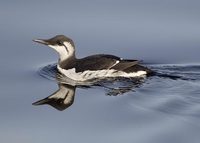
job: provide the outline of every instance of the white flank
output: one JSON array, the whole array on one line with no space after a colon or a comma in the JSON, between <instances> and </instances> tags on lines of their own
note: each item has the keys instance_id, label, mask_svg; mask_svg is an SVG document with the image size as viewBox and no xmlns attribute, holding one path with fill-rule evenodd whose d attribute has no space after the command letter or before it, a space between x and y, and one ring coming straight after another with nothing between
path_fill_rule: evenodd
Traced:
<instances>
[{"instance_id":1,"label":"white flank","mask_svg":"<svg viewBox=\"0 0 200 143\"><path fill-rule=\"evenodd\" d=\"M63 69L58 65L57 67L59 71L60 72L66 76L67 77L73 80L78 81L85 81L97 78L115 77L128 77L126 78L135 77L139 77L144 76L148 73L145 71L140 71L136 72L128 73L121 71L117 71L113 69L105 70L101 70L93 71L89 70L82 72L75 72L75 68L74 68L67 70Z\"/></svg>"}]
</instances>

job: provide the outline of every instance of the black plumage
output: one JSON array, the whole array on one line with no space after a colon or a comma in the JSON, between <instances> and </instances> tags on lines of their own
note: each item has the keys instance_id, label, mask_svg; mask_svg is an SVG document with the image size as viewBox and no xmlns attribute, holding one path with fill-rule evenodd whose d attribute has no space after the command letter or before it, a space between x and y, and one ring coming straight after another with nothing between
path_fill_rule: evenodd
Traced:
<instances>
[{"instance_id":1,"label":"black plumage","mask_svg":"<svg viewBox=\"0 0 200 143\"><path fill-rule=\"evenodd\" d=\"M147 71L147 75L148 74L152 73L152 71L146 67L139 65L139 61L135 60L132 60L122 59L116 56L112 55L98 54L100 55L94 55L90 56L80 59L76 59L65 61L64 62L60 64L62 69L70 69L75 68L75 71L78 72L83 72L87 70L95 71L98 70L102 70L113 69L119 71L123 71L128 73L132 72L143 71Z\"/></svg>"},{"instance_id":2,"label":"black plumage","mask_svg":"<svg viewBox=\"0 0 200 143\"><path fill-rule=\"evenodd\" d=\"M59 58L59 60L58 65L59 65L61 69L65 69L66 70L74 68L77 73L82 72L89 70L91 71L104 70L112 69L118 71L123 71L128 73L140 71L146 71L148 75L152 74L154 72L153 71L141 65L138 64L140 63L136 60L132 60L122 59L116 56L112 55L108 55L102 54L89 56L81 59L77 59L75 55L75 46L73 41L69 38L63 35L59 35L47 40L43 40L41 39L35 40L36 42L51 46L55 46L55 50L61 55L65 57L66 58ZM59 49L60 48L66 48L66 52L62 52L64 51ZM65 42L69 43L67 44L69 45L65 45ZM71 54L68 53L72 52L71 53Z\"/></svg>"},{"instance_id":3,"label":"black plumage","mask_svg":"<svg viewBox=\"0 0 200 143\"><path fill-rule=\"evenodd\" d=\"M139 62L135 60L123 60L116 56L110 55L106 55L100 54L102 55L95 55L86 57L82 59L78 59L74 66L76 70L76 72L82 72L86 70L102 70L111 69L120 70L122 71L127 68L137 64Z\"/></svg>"}]
</instances>

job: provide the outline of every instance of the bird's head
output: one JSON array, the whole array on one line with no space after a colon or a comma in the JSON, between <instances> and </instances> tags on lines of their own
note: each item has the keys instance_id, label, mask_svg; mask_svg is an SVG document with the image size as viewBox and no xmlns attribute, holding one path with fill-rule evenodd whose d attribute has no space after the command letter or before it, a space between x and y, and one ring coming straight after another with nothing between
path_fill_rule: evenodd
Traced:
<instances>
[{"instance_id":1,"label":"bird's head","mask_svg":"<svg viewBox=\"0 0 200 143\"><path fill-rule=\"evenodd\" d=\"M32 40L35 42L46 45L50 47L56 51L56 53L57 51L60 57L60 60L64 60L71 56L76 56L74 55L75 53L75 46L73 41L69 38L63 35L58 35L54 37L49 39L38 39Z\"/></svg>"}]
</instances>

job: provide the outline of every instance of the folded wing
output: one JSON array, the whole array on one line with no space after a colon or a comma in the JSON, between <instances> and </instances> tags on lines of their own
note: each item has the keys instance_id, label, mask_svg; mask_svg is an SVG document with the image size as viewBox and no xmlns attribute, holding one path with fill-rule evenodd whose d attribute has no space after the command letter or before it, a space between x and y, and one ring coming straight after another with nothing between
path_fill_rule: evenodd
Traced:
<instances>
[{"instance_id":1,"label":"folded wing","mask_svg":"<svg viewBox=\"0 0 200 143\"><path fill-rule=\"evenodd\" d=\"M118 57L111 55L93 55L79 60L75 66L76 70L76 72L82 72L86 70L100 70L113 69L117 70L122 71L139 63L138 62L137 60L124 60Z\"/></svg>"}]
</instances>

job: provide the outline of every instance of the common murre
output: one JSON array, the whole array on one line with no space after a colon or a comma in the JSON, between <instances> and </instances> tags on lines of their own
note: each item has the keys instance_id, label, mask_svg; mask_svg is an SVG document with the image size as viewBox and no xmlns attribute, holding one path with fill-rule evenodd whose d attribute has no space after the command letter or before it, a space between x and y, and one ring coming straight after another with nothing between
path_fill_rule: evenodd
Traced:
<instances>
[{"instance_id":1,"label":"common murre","mask_svg":"<svg viewBox=\"0 0 200 143\"><path fill-rule=\"evenodd\" d=\"M135 77L139 77L143 76L150 75L154 72L146 67L142 66L141 66L137 60L129 60L123 59L113 55L109 55L101 54L89 56L81 59L77 59L75 53L75 46L73 40L63 35L58 35L50 39L44 40L46 39L37 39L32 41L34 41L48 46L55 50L59 55L59 58L57 68L60 73L75 81L85 81L93 79L101 79L109 77L128 77L126 78Z\"/></svg>"}]
</instances>

